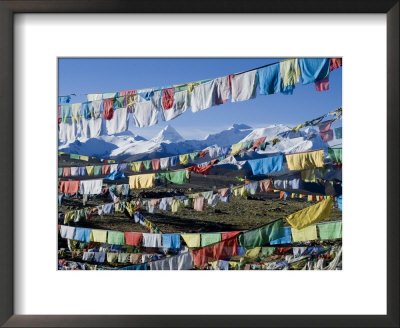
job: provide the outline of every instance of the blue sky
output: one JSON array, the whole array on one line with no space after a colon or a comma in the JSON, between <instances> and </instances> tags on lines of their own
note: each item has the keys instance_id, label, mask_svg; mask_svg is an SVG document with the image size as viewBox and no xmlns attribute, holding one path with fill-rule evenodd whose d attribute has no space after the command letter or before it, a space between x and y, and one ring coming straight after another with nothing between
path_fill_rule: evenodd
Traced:
<instances>
[{"instance_id":1,"label":"blue sky","mask_svg":"<svg viewBox=\"0 0 400 328\"><path fill-rule=\"evenodd\" d=\"M224 76L280 61L285 58L59 58L59 95L73 94L102 93L133 89L140 89L184 83L199 80ZM258 95L255 99L234 103L228 102L222 105L213 107L193 114L190 109L185 113L172 121L164 122L159 118L159 124L152 127L142 128L134 127L130 121L130 130L146 138L152 138L164 127L168 124L172 126L184 137L188 139L201 139L210 133L214 133L227 128L236 123L244 123L256 128L280 123L292 126L317 117L330 111L342 105L342 67L330 73L330 87L328 91L317 92L313 84L304 85L298 84L292 95ZM72 97L72 102L80 102L86 100L85 96Z\"/></svg>"}]
</instances>

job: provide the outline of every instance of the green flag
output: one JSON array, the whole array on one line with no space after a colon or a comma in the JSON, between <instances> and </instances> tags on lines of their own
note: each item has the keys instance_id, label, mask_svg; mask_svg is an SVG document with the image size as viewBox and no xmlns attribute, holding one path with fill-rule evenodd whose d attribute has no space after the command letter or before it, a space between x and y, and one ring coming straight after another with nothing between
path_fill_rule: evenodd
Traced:
<instances>
[{"instance_id":1,"label":"green flag","mask_svg":"<svg viewBox=\"0 0 400 328\"><path fill-rule=\"evenodd\" d=\"M176 184L182 184L186 182L187 178L187 172L184 168L184 170L180 170L176 171L168 172L157 173L158 177L167 179L169 181Z\"/></svg>"},{"instance_id":2,"label":"green flag","mask_svg":"<svg viewBox=\"0 0 400 328\"><path fill-rule=\"evenodd\" d=\"M241 233L238 237L239 245L247 249L267 245L272 241L284 237L283 219L279 219L261 227Z\"/></svg>"},{"instance_id":3,"label":"green flag","mask_svg":"<svg viewBox=\"0 0 400 328\"><path fill-rule=\"evenodd\" d=\"M336 222L320 224L318 225L319 235L319 236L321 240L332 239L342 238L342 222L340 221L341 222Z\"/></svg>"},{"instance_id":4,"label":"green flag","mask_svg":"<svg viewBox=\"0 0 400 328\"><path fill-rule=\"evenodd\" d=\"M328 148L329 158L333 161L340 163L342 163L342 148Z\"/></svg>"},{"instance_id":5,"label":"green flag","mask_svg":"<svg viewBox=\"0 0 400 328\"><path fill-rule=\"evenodd\" d=\"M145 169L146 170L150 170L151 168L151 160L147 160L142 162Z\"/></svg>"},{"instance_id":6,"label":"green flag","mask_svg":"<svg viewBox=\"0 0 400 328\"><path fill-rule=\"evenodd\" d=\"M108 244L121 245L125 244L124 232L112 231L108 231L107 236L107 242Z\"/></svg>"}]
</instances>

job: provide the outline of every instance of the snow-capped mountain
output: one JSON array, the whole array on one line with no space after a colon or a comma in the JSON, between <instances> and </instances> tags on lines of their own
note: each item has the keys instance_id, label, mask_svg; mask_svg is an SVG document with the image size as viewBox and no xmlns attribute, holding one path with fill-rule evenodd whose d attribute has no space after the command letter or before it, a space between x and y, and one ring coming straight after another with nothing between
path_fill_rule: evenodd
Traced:
<instances>
[{"instance_id":1,"label":"snow-capped mountain","mask_svg":"<svg viewBox=\"0 0 400 328\"><path fill-rule=\"evenodd\" d=\"M216 144L220 146L229 146L235 143L249 135L253 130L253 128L247 125L243 124L235 124L229 128L218 133L212 134L207 135L204 140L208 145Z\"/></svg>"},{"instance_id":2,"label":"snow-capped mountain","mask_svg":"<svg viewBox=\"0 0 400 328\"><path fill-rule=\"evenodd\" d=\"M278 136L279 134L288 132L290 130L287 126L280 124L277 125L271 125L267 127L263 128L259 128L253 129L250 133L246 135L246 137L239 141L241 141L254 140L262 137L266 137L266 141L274 138Z\"/></svg>"},{"instance_id":3,"label":"snow-capped mountain","mask_svg":"<svg viewBox=\"0 0 400 328\"><path fill-rule=\"evenodd\" d=\"M259 128L255 129L240 141L254 140L262 137L266 137L266 141L278 138L280 141L273 146L272 144L268 145L264 151L259 150L258 153L262 154L267 153L275 153L279 152L286 153L292 153L305 151L315 149L320 149L326 147L326 145L321 138L318 131L310 127L307 128L302 131L293 131L288 127L279 123L278 125L271 125L265 128Z\"/></svg>"},{"instance_id":4,"label":"snow-capped mountain","mask_svg":"<svg viewBox=\"0 0 400 328\"><path fill-rule=\"evenodd\" d=\"M153 138L148 140L129 131L124 132L117 135L109 136L101 136L96 138L75 140L74 142L60 145L59 150L62 151L103 158L109 158L119 160L131 161L164 157L196 151L207 148L212 149L229 146L236 143L265 136L267 140L271 140L277 137L281 140L274 146L270 145L263 151L257 151L261 153L274 153L279 152L290 153L322 148L326 145L319 136L318 131L311 128L308 128L303 131L290 132L290 128L283 125L273 125L263 128L254 129L247 125L241 124L235 124L231 127L218 133L208 135L204 140L185 140L176 129L169 125L165 127Z\"/></svg>"},{"instance_id":5,"label":"snow-capped mountain","mask_svg":"<svg viewBox=\"0 0 400 328\"><path fill-rule=\"evenodd\" d=\"M186 140L176 131L176 129L169 125L165 127L153 138L150 140L156 143L160 143L164 142L166 143L181 142Z\"/></svg>"}]
</instances>

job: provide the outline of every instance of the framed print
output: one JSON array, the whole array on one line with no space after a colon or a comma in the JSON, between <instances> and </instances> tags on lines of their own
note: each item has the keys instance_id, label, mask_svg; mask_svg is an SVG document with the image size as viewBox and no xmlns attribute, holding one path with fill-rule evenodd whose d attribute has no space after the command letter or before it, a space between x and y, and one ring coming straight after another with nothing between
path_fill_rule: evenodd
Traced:
<instances>
[{"instance_id":1,"label":"framed print","mask_svg":"<svg viewBox=\"0 0 400 328\"><path fill-rule=\"evenodd\" d=\"M356 1L340 6L332 2L311 2L303 6L290 2L213 4L140 4L135 6L121 2L72 3L67 1L51 2L1 1L2 47L2 145L5 156L1 171L3 210L1 225L2 278L1 323L5 326L202 326L206 325L257 326L343 325L352 326L398 326L398 111L398 24L399 5L397 1L373 2L361 10ZM70 306L82 299L83 306Z\"/></svg>"}]
</instances>

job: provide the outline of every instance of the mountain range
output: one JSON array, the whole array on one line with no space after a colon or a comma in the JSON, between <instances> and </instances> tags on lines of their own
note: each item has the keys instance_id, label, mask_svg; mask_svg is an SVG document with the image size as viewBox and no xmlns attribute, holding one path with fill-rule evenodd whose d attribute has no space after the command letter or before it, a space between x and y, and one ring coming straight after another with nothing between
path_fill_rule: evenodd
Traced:
<instances>
[{"instance_id":1,"label":"mountain range","mask_svg":"<svg viewBox=\"0 0 400 328\"><path fill-rule=\"evenodd\" d=\"M274 146L270 145L263 151L257 151L260 153L275 153L279 152L290 153L322 148L327 146L320 137L318 131L312 128L307 128L302 131L290 132L290 128L282 124L276 125L271 125L264 128L253 128L244 124L234 124L233 126L214 134L210 134L201 140L185 140L174 127L168 125L161 130L156 136L149 140L134 134L130 130L111 136L104 135L96 138L84 139L81 138L69 143L63 144L59 144L59 150L69 153L113 159L120 161L132 161L165 157L179 154L183 154L208 148L223 147L228 147L236 143L265 136L267 140L271 140L277 137L281 140Z\"/></svg>"}]
</instances>

